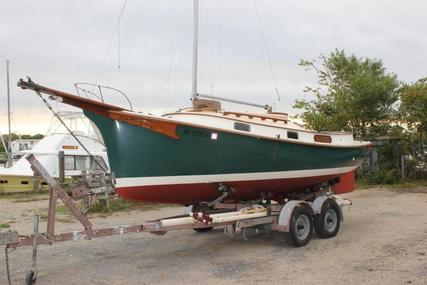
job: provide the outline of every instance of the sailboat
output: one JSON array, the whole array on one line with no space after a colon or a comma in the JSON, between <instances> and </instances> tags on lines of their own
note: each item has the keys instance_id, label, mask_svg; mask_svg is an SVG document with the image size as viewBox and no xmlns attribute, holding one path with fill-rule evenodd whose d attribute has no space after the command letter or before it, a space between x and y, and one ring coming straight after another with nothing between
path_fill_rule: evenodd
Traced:
<instances>
[{"instance_id":1,"label":"sailboat","mask_svg":"<svg viewBox=\"0 0 427 285\"><path fill-rule=\"evenodd\" d=\"M57 114L64 120L67 120L73 127L74 135L90 150L92 157L82 148L77 140L70 134L58 128L58 122L54 121L50 130L32 149L20 152L25 156L27 154L33 154L49 173L54 178L59 179L60 175L60 168L59 153L64 152L64 177L67 182L72 177L81 175L85 172L99 169L98 162L108 170L108 160L104 144L91 130L91 128L83 127L79 124L87 120L81 112L70 112L64 111ZM25 157L21 157L11 168L0 168L0 194L7 193L29 192L43 189L47 183L38 179L34 174L30 164Z\"/></svg>"},{"instance_id":2,"label":"sailboat","mask_svg":"<svg viewBox=\"0 0 427 285\"><path fill-rule=\"evenodd\" d=\"M315 191L324 183L335 184L343 177L351 175L361 163L370 145L368 142L354 140L352 133L340 132L314 132L289 119L287 114L274 112L270 106L254 104L197 93L198 22L198 0L194 1L193 59L191 107L160 115L138 112L114 105L52 89L35 83L29 78L18 82L19 87L36 91L39 95L46 94L52 99L83 109L84 114L96 125L106 145L111 169L115 179L115 189L120 196L131 200L192 205L199 205L204 202L225 200L232 201L252 201L262 199L281 201L293 195L302 195L310 191ZM221 108L221 100L264 108L263 113L226 111Z\"/></svg>"}]
</instances>

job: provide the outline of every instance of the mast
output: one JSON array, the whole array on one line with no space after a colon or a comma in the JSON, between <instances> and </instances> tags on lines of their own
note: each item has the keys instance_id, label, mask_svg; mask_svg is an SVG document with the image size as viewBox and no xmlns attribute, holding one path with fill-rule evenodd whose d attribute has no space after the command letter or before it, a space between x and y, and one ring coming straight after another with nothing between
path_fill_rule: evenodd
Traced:
<instances>
[{"instance_id":1,"label":"mast","mask_svg":"<svg viewBox=\"0 0 427 285\"><path fill-rule=\"evenodd\" d=\"M6 59L6 65L7 85L7 96L8 116L8 138L7 161L6 167L10 167L12 166L12 162L11 143L11 126L10 107L10 91L9 72L9 59Z\"/></svg>"},{"instance_id":2,"label":"mast","mask_svg":"<svg viewBox=\"0 0 427 285\"><path fill-rule=\"evenodd\" d=\"M197 96L197 74L198 52L198 9L199 11L198 4L198 0L193 0L193 15L194 13L193 20L193 52L192 73L192 86L191 99L194 100Z\"/></svg>"}]
</instances>

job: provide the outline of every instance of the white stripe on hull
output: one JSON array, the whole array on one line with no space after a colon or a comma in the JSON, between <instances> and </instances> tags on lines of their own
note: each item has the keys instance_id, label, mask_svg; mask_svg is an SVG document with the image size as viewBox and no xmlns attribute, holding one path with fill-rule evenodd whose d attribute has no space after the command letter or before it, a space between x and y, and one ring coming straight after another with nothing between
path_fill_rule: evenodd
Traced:
<instances>
[{"instance_id":1,"label":"white stripe on hull","mask_svg":"<svg viewBox=\"0 0 427 285\"><path fill-rule=\"evenodd\" d=\"M269 172L242 173L226 174L200 175L165 176L146 177L116 178L116 187L126 187L144 186L165 185L187 184L208 183L216 183L221 182L242 181L266 180L281 179L286 179L310 177L322 176L347 173L356 169L359 166L351 166L347 167L322 169L302 170L289 171Z\"/></svg>"}]
</instances>

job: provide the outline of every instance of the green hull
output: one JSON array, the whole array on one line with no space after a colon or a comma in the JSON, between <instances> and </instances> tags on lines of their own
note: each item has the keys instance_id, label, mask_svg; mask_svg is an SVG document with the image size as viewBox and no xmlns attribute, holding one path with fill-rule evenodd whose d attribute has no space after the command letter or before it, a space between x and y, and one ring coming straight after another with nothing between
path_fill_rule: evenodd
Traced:
<instances>
[{"instance_id":1,"label":"green hull","mask_svg":"<svg viewBox=\"0 0 427 285\"><path fill-rule=\"evenodd\" d=\"M181 138L177 140L148 129L113 120L86 110L85 115L96 124L102 135L106 145L111 168L116 178L166 176L199 175L269 172L335 168L357 165L364 156L365 148L345 148L323 147L259 138L232 133L213 131L206 128L199 128L182 125L178 125L176 133ZM217 139L212 139L212 133L217 133Z\"/></svg>"}]
</instances>

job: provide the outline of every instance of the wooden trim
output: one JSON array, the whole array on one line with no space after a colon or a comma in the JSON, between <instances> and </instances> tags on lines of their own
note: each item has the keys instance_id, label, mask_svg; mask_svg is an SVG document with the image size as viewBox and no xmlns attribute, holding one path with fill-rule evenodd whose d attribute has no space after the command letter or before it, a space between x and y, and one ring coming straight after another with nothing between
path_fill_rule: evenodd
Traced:
<instances>
[{"instance_id":1,"label":"wooden trim","mask_svg":"<svg viewBox=\"0 0 427 285\"><path fill-rule=\"evenodd\" d=\"M63 144L62 149L73 150L79 149L78 148L78 146L74 145L64 145Z\"/></svg>"},{"instance_id":2,"label":"wooden trim","mask_svg":"<svg viewBox=\"0 0 427 285\"><path fill-rule=\"evenodd\" d=\"M27 82L21 79L17 85L23 89L29 89L34 91L43 93L49 95L62 98L62 102L79 108L92 111L98 113L105 113L106 110L113 110L117 111L121 110L123 111L127 110L127 109L86 98L75 95L61 91L45 87L37 84L30 80Z\"/></svg>"},{"instance_id":3,"label":"wooden trim","mask_svg":"<svg viewBox=\"0 0 427 285\"><path fill-rule=\"evenodd\" d=\"M231 133L245 136L254 137L260 139L265 139L270 140L290 143L297 144L309 145L319 147L347 148L356 148L367 147L371 142L367 142L363 144L357 145L337 145L329 144L329 145L317 143L311 143L293 139L289 139L270 137L259 135L253 133L245 132L240 132L232 130L205 126L197 124L185 122L176 121L172 121L167 119L161 118L153 118L145 115L135 114L130 114L126 112L117 112L121 113L134 116L136 118L141 117L139 118L144 118L148 120L176 124L176 126L180 125L201 128L221 132ZM301 130L294 130L297 131L304 132ZM225 119L233 120L229 118Z\"/></svg>"},{"instance_id":4,"label":"wooden trim","mask_svg":"<svg viewBox=\"0 0 427 285\"><path fill-rule=\"evenodd\" d=\"M129 124L149 129L155 132L160 133L169 137L176 139L180 139L176 132L177 124L173 122L163 121L148 118L140 116L140 115L125 113L121 111L110 111L108 117L114 120L125 122Z\"/></svg>"},{"instance_id":5,"label":"wooden trim","mask_svg":"<svg viewBox=\"0 0 427 285\"><path fill-rule=\"evenodd\" d=\"M26 82L21 79L17 85L23 89L28 89L61 98L61 102L67 104L86 110L91 111L97 114L116 120L123 121L130 124L146 128L173 138L175 139L179 139L179 137L176 133L176 123L147 119L135 114L125 113L122 111L130 111L120 107L89 99L39 85L29 80Z\"/></svg>"},{"instance_id":6,"label":"wooden trim","mask_svg":"<svg viewBox=\"0 0 427 285\"><path fill-rule=\"evenodd\" d=\"M228 120L241 122L248 123L256 125L263 126L271 127L285 130L298 131L308 133L317 133L317 132L309 130L301 129L296 129L291 127L280 125L275 126L268 123L269 122L251 121L242 119L237 117L235 118L227 117L214 114L209 114L201 112L199 114L197 111L193 113L193 110L192 112L180 113L169 113L162 116L181 115L194 115L207 116L224 119ZM337 133L337 135L346 134L344 133Z\"/></svg>"},{"instance_id":7,"label":"wooden trim","mask_svg":"<svg viewBox=\"0 0 427 285\"><path fill-rule=\"evenodd\" d=\"M238 112L224 111L223 114L225 116L231 115L235 115L237 118L243 116L241 117L245 116L249 118L249 119L258 118L259 118L263 121L267 120L271 120L274 122L279 122L277 121L284 122L286 125L288 122L287 115L286 118L287 119L281 118L285 116L284 115L272 114L271 115L267 114L258 114L252 113Z\"/></svg>"},{"instance_id":8,"label":"wooden trim","mask_svg":"<svg viewBox=\"0 0 427 285\"><path fill-rule=\"evenodd\" d=\"M332 137L328 135L323 135L318 134L314 135L314 140L315 142L326 143L331 143L332 141Z\"/></svg>"},{"instance_id":9,"label":"wooden trim","mask_svg":"<svg viewBox=\"0 0 427 285\"><path fill-rule=\"evenodd\" d=\"M27 82L20 80L17 85L24 89L28 89L54 96L62 98L62 102L70 105L102 115L109 118L114 119L138 126L147 128L151 130L165 135L175 139L180 139L176 132L176 126L182 125L213 130L258 138L297 144L309 145L321 147L348 148L366 147L372 143L368 142L357 145L343 145L323 144L277 138L258 135L251 133L244 133L226 129L207 127L202 125L178 121L174 121L167 119L137 114L123 108L116 106L81 97L64 92L44 87L31 81ZM255 124L279 128L283 129L309 133L315 133L315 132L263 124L259 124L259 122L252 122ZM215 117L237 121L234 119L216 115L208 114L186 113L191 115L202 115ZM172 113L168 115L185 114L185 113ZM248 122L248 121L236 119L239 121Z\"/></svg>"}]
</instances>

